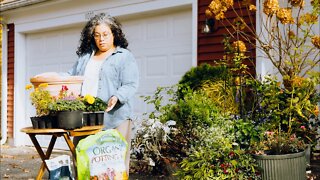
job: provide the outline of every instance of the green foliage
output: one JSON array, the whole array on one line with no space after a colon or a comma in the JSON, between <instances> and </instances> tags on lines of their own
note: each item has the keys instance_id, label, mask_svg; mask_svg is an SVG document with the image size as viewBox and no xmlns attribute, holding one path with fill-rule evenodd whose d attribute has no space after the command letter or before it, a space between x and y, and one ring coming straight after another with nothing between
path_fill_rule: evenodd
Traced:
<instances>
[{"instance_id":1,"label":"green foliage","mask_svg":"<svg viewBox=\"0 0 320 180\"><path fill-rule=\"evenodd\" d=\"M317 134L317 130L319 126L319 119L317 110L318 108L317 102L319 101L319 95L316 91L315 87L319 79L295 77L291 83L291 89L286 88L273 77L265 77L265 81L254 81L251 83L255 92L255 105L250 118L255 121L258 125L263 127L266 131L276 135L275 139L270 136L265 136L265 132L262 132L258 144L262 145L258 149L262 151L265 150L276 154L291 153L296 152L298 148L301 152L304 148L298 141L304 141L301 143L306 143L311 144L316 143ZM278 145L267 145L271 143L274 144L278 143ZM295 138L297 141L293 141ZM286 145L280 145L284 143Z\"/></svg>"},{"instance_id":2,"label":"green foliage","mask_svg":"<svg viewBox=\"0 0 320 180\"><path fill-rule=\"evenodd\" d=\"M219 80L215 81L207 80L203 82L199 88L199 91L201 91L205 93L216 105L222 112L229 114L237 114L238 112L238 106L236 102L235 94L235 87L230 85L226 83L226 81Z\"/></svg>"},{"instance_id":3,"label":"green foliage","mask_svg":"<svg viewBox=\"0 0 320 180\"><path fill-rule=\"evenodd\" d=\"M241 149L248 149L252 146L251 145L259 141L261 137L261 132L265 132L264 131L260 126L256 126L254 123L254 122L247 120L240 119L236 120L233 121L235 121L234 126L235 142L238 143Z\"/></svg>"},{"instance_id":4,"label":"green foliage","mask_svg":"<svg viewBox=\"0 0 320 180\"><path fill-rule=\"evenodd\" d=\"M90 112L105 111L107 107L107 103L105 102L101 99L98 97L86 96L83 98L83 102L86 107L85 106L85 111Z\"/></svg>"},{"instance_id":5,"label":"green foliage","mask_svg":"<svg viewBox=\"0 0 320 180\"><path fill-rule=\"evenodd\" d=\"M72 96L69 96L63 99L60 99L56 100L52 105L51 103L50 110L53 111L83 111L85 108L85 106L82 100Z\"/></svg>"},{"instance_id":6,"label":"green foliage","mask_svg":"<svg viewBox=\"0 0 320 180\"><path fill-rule=\"evenodd\" d=\"M136 150L135 155L146 161L150 161L154 162L153 172L160 174L166 174L165 168L168 164L173 165L182 161L176 175L183 179L196 179L227 178L246 179L249 177L256 177L255 171L256 167L254 160L251 157L238 147L233 146L237 142L234 136L238 138L246 139L248 144L251 142L250 135L253 134L253 126L245 127L249 124L244 123L240 127L240 123L234 124L233 120L227 119L221 114L221 110L217 107L215 101L202 91L193 91L189 89L185 90L183 98L178 98L173 87L168 88L159 88L153 96L144 97L146 102L154 105L156 110L149 114L149 118L157 120L148 120L155 122L148 125L144 125L133 142L133 147L140 148L138 154ZM177 122L174 129L164 138L162 131L155 131L156 127L164 127L165 122L171 122L170 120ZM167 104L164 103L165 97L169 99ZM226 164L224 168L218 167L222 164ZM233 154L229 159L229 153ZM159 118L163 123L157 121ZM235 125L239 125L236 130ZM242 131L243 127L247 128Z\"/></svg>"},{"instance_id":7,"label":"green foliage","mask_svg":"<svg viewBox=\"0 0 320 180\"><path fill-rule=\"evenodd\" d=\"M171 119L176 121L178 126L186 127L193 128L191 127L201 126L205 126L210 127L213 123L214 120L218 115L220 113L217 108L215 103L205 94L201 92L193 91L194 92L190 91L186 93L185 94L183 99L178 99L175 105L172 105L171 110L167 115L168 115L167 119Z\"/></svg>"},{"instance_id":8,"label":"green foliage","mask_svg":"<svg viewBox=\"0 0 320 180\"><path fill-rule=\"evenodd\" d=\"M181 79L178 84L179 89L178 89L177 93L179 97L183 97L184 93L188 91L188 89L194 90L198 89L203 82L209 80L213 82L219 80L226 80L231 77L231 75L227 69L227 68L223 66L219 66L215 67L207 64L202 64L202 65L195 67L191 68Z\"/></svg>"},{"instance_id":9,"label":"green foliage","mask_svg":"<svg viewBox=\"0 0 320 180\"><path fill-rule=\"evenodd\" d=\"M72 93L69 94L68 92L68 88L66 85L62 85L62 87L56 100L51 104L49 108L50 110L55 112L60 111L83 111L85 108L85 106L82 99L80 97L76 96Z\"/></svg>"},{"instance_id":10,"label":"green foliage","mask_svg":"<svg viewBox=\"0 0 320 180\"><path fill-rule=\"evenodd\" d=\"M208 128L203 128L199 127L194 129L198 135L199 139L198 143L194 147L190 148L188 156L183 160L181 164L181 168L177 171L175 175L182 179L190 180L197 179L203 180L216 179L259 179L260 177L257 172L257 165L251 155L240 149L233 143L235 138L229 131L219 125ZM226 119L223 121L227 124L233 123Z\"/></svg>"}]
</instances>

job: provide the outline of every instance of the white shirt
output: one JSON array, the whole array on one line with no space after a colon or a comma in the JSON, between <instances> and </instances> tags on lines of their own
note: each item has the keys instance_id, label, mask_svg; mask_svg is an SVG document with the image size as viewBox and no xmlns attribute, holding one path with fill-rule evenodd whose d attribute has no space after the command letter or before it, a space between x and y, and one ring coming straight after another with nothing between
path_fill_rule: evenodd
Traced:
<instances>
[{"instance_id":1,"label":"white shirt","mask_svg":"<svg viewBox=\"0 0 320 180\"><path fill-rule=\"evenodd\" d=\"M95 97L97 96L98 84L99 78L99 74L102 64L105 61L103 60L97 60L92 57L94 56L91 56L91 58L87 64L86 68L85 68L83 85L82 86L81 95L84 96L88 94L89 94Z\"/></svg>"}]
</instances>

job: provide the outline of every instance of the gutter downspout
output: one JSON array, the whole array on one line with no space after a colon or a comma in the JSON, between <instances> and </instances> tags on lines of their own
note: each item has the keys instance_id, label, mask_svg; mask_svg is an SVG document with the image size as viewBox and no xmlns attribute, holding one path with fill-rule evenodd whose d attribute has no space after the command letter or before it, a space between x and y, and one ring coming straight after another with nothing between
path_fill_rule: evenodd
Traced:
<instances>
[{"instance_id":1,"label":"gutter downspout","mask_svg":"<svg viewBox=\"0 0 320 180\"><path fill-rule=\"evenodd\" d=\"M1 145L5 144L7 140L7 135L8 131L7 126L7 31L8 31L5 23L1 22L2 24L2 67L1 71L2 75L1 84L2 84L1 93L1 136Z\"/></svg>"}]
</instances>

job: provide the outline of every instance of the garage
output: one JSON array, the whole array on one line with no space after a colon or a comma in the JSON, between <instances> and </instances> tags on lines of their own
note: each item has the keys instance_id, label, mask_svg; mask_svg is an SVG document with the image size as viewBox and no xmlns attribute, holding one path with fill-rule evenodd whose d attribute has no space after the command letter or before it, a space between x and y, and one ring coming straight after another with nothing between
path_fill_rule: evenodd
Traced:
<instances>
[{"instance_id":1,"label":"garage","mask_svg":"<svg viewBox=\"0 0 320 180\"><path fill-rule=\"evenodd\" d=\"M135 107L134 111L137 118L141 117L142 113L147 112L153 109L146 104L140 96L152 95L158 86L168 86L177 83L183 74L190 69L193 63L192 60L192 10L185 10L175 11L165 14L142 16L134 18L121 18L121 22L125 33L129 42L129 48L135 56L140 70L140 84L136 98ZM66 28L36 32L26 34L26 82L29 82L30 77L40 73L52 71L61 72L67 71L72 65L76 61L77 57L75 52L78 45L80 34L83 24ZM31 105L27 95L26 98L26 116L29 117L34 114L34 109ZM48 140L42 141L45 136L38 139L43 146L47 146L47 144L41 142L48 142ZM61 140L56 146L64 147L65 143ZM26 118L25 125L31 125L30 119Z\"/></svg>"}]
</instances>

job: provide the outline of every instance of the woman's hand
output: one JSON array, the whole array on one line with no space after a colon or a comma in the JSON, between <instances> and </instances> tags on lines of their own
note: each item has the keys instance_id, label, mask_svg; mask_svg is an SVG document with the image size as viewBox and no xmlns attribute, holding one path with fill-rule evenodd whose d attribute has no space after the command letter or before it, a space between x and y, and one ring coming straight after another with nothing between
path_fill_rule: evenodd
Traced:
<instances>
[{"instance_id":1,"label":"woman's hand","mask_svg":"<svg viewBox=\"0 0 320 180\"><path fill-rule=\"evenodd\" d=\"M104 111L108 112L112 110L116 104L118 100L119 99L115 96L113 96L109 99L107 109Z\"/></svg>"}]
</instances>

